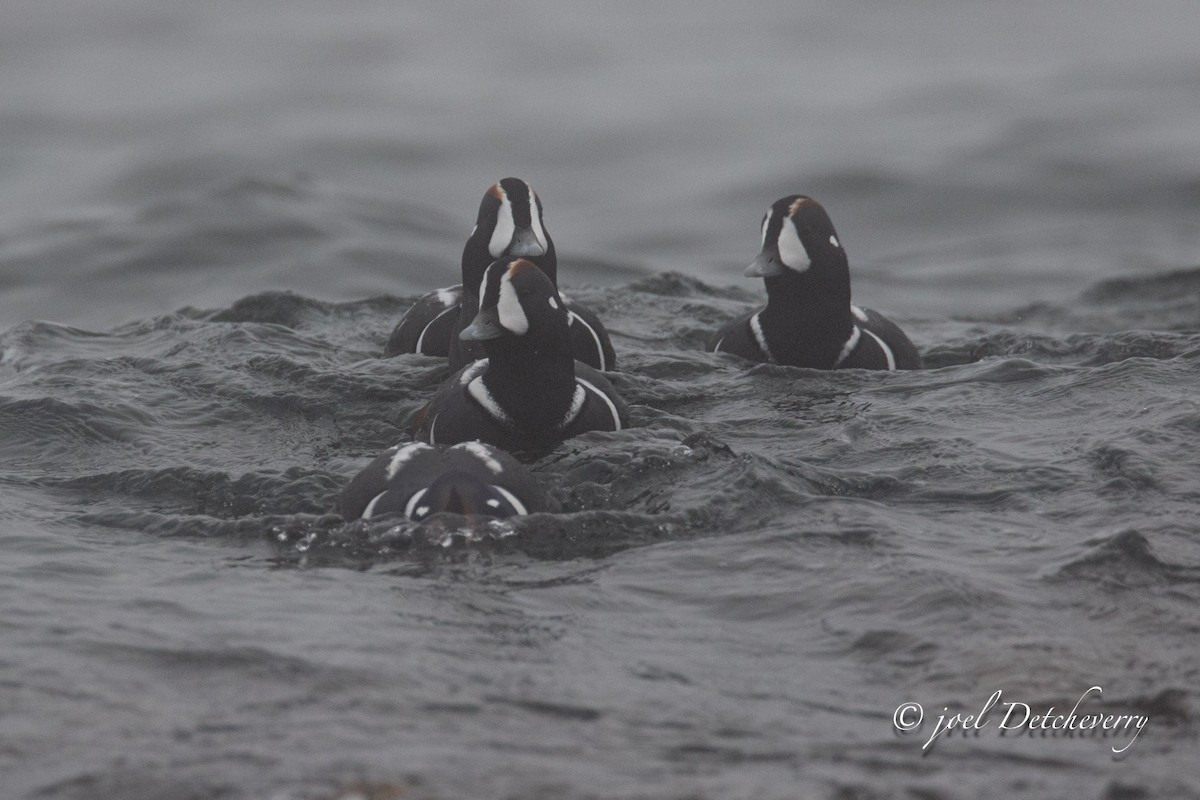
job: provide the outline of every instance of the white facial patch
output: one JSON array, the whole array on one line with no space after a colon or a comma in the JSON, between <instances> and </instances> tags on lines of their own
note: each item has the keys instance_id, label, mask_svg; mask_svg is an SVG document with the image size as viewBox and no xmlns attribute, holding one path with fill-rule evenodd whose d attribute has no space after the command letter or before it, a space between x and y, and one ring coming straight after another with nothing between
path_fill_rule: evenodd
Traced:
<instances>
[{"instance_id":1,"label":"white facial patch","mask_svg":"<svg viewBox=\"0 0 1200 800\"><path fill-rule=\"evenodd\" d=\"M829 241L832 246L836 248L840 248L840 243L835 235L831 235Z\"/></svg>"},{"instance_id":2,"label":"white facial patch","mask_svg":"<svg viewBox=\"0 0 1200 800\"><path fill-rule=\"evenodd\" d=\"M543 229L540 210L537 201L537 197L531 187L529 187L529 203L531 222L531 228L537 240L545 253L549 249L546 235Z\"/></svg>"},{"instance_id":3,"label":"white facial patch","mask_svg":"<svg viewBox=\"0 0 1200 800\"><path fill-rule=\"evenodd\" d=\"M517 335L523 335L529 330L529 323L515 290L507 273L501 283L497 305L497 310L500 323L506 330Z\"/></svg>"},{"instance_id":4,"label":"white facial patch","mask_svg":"<svg viewBox=\"0 0 1200 800\"><path fill-rule=\"evenodd\" d=\"M783 265L797 272L805 272L811 265L811 260L806 249L802 243L792 218L785 218L778 237L777 245L779 254Z\"/></svg>"},{"instance_id":5,"label":"white facial patch","mask_svg":"<svg viewBox=\"0 0 1200 800\"><path fill-rule=\"evenodd\" d=\"M764 217L761 229L761 246L765 247L766 243L766 239L768 226L770 221L770 214Z\"/></svg>"},{"instance_id":6,"label":"white facial patch","mask_svg":"<svg viewBox=\"0 0 1200 800\"><path fill-rule=\"evenodd\" d=\"M387 466L386 476L388 480L392 479L404 465L420 452L434 449L428 445L423 443L412 443L398 449Z\"/></svg>"},{"instance_id":7,"label":"white facial patch","mask_svg":"<svg viewBox=\"0 0 1200 800\"><path fill-rule=\"evenodd\" d=\"M512 240L515 230L515 226L511 203L508 196L500 189L501 201L500 207L497 212L496 224L488 246L489 253L494 258L498 258L505 252Z\"/></svg>"}]
</instances>

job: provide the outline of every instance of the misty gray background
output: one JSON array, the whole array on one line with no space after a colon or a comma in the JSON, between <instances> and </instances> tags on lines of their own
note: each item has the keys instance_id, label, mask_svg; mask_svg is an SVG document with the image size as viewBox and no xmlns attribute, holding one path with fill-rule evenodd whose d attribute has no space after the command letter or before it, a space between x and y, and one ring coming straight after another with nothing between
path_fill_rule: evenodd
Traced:
<instances>
[{"instance_id":1,"label":"misty gray background","mask_svg":"<svg viewBox=\"0 0 1200 800\"><path fill-rule=\"evenodd\" d=\"M571 3L219 2L13 2L0 10L0 326L35 318L99 327L192 305L209 308L261 289L282 287L329 300L411 293L456 281L458 253L485 187L506 174L527 178L539 191L565 263L565 285L622 283L635 271L680 270L719 284L734 284L755 249L759 218L771 201L791 191L813 194L827 205L852 258L857 299L893 312L939 317L1064 296L1102 275L1193 264L1199 249L1200 151L1200 7L1190 2L1019 1L988 5L947 2Z\"/></svg>"}]
</instances>

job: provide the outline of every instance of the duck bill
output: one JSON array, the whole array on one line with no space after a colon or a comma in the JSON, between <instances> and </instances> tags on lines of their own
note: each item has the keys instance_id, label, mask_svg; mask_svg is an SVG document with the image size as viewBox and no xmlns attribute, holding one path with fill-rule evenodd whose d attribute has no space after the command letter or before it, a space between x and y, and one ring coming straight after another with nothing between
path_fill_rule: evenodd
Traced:
<instances>
[{"instance_id":1,"label":"duck bill","mask_svg":"<svg viewBox=\"0 0 1200 800\"><path fill-rule=\"evenodd\" d=\"M546 248L539 239L531 227L524 226L516 229L506 252L510 256L521 257L541 256L546 254Z\"/></svg>"},{"instance_id":2,"label":"duck bill","mask_svg":"<svg viewBox=\"0 0 1200 800\"><path fill-rule=\"evenodd\" d=\"M744 275L751 278L763 278L781 275L784 269L777 253L763 249L745 270Z\"/></svg>"},{"instance_id":3,"label":"duck bill","mask_svg":"<svg viewBox=\"0 0 1200 800\"><path fill-rule=\"evenodd\" d=\"M499 315L495 307L480 310L470 324L460 332L459 339L466 341L483 341L498 338L506 332L500 322Z\"/></svg>"}]
</instances>

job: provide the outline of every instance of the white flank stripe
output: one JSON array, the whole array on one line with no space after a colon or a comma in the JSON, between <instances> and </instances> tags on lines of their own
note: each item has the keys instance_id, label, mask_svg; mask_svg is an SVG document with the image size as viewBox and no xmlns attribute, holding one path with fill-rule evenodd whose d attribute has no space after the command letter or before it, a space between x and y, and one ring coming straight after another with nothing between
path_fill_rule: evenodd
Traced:
<instances>
[{"instance_id":1,"label":"white flank stripe","mask_svg":"<svg viewBox=\"0 0 1200 800\"><path fill-rule=\"evenodd\" d=\"M386 478L390 480L395 477L402 466L410 460L418 453L424 450L430 450L434 449L427 444L418 442L409 444L402 447L394 454L387 468L386 474Z\"/></svg>"},{"instance_id":2,"label":"white flank stripe","mask_svg":"<svg viewBox=\"0 0 1200 800\"><path fill-rule=\"evenodd\" d=\"M493 485L490 487L506 499L518 515L528 515L527 509L521 501L516 498L513 494L502 487L497 485Z\"/></svg>"},{"instance_id":3,"label":"white flank stripe","mask_svg":"<svg viewBox=\"0 0 1200 800\"><path fill-rule=\"evenodd\" d=\"M506 424L511 424L511 420L502 407L493 398L483 382L482 376L471 381L467 387L468 393L483 406L486 412L494 419Z\"/></svg>"},{"instance_id":4,"label":"white flank stripe","mask_svg":"<svg viewBox=\"0 0 1200 800\"><path fill-rule=\"evenodd\" d=\"M459 443L450 449L461 449L470 453L485 464L489 470L498 475L503 472L503 467L499 460L494 457L490 449L479 441Z\"/></svg>"},{"instance_id":5,"label":"white flank stripe","mask_svg":"<svg viewBox=\"0 0 1200 800\"><path fill-rule=\"evenodd\" d=\"M713 352L719 352L720 348L723 343L725 337L720 338L714 346Z\"/></svg>"},{"instance_id":6,"label":"white flank stripe","mask_svg":"<svg viewBox=\"0 0 1200 800\"><path fill-rule=\"evenodd\" d=\"M437 296L440 302L447 308L457 304L461 293L461 285L454 287L448 287L437 290Z\"/></svg>"},{"instance_id":7,"label":"white flank stripe","mask_svg":"<svg viewBox=\"0 0 1200 800\"><path fill-rule=\"evenodd\" d=\"M508 247L515 232L515 225L510 200L501 188L501 205L497 212L497 221L488 245L489 254L494 258L499 258Z\"/></svg>"},{"instance_id":8,"label":"white flank stripe","mask_svg":"<svg viewBox=\"0 0 1200 800\"><path fill-rule=\"evenodd\" d=\"M386 490L382 492L374 497L368 504L362 513L360 519L368 520L372 518L375 507L381 498L386 494Z\"/></svg>"},{"instance_id":9,"label":"white flank stripe","mask_svg":"<svg viewBox=\"0 0 1200 800\"><path fill-rule=\"evenodd\" d=\"M590 390L603 400L610 410L614 423L614 430L621 430L622 427L619 413L615 405L609 397L595 386L589 382L577 376L576 381L586 389Z\"/></svg>"},{"instance_id":10,"label":"white flank stripe","mask_svg":"<svg viewBox=\"0 0 1200 800\"><path fill-rule=\"evenodd\" d=\"M584 320L578 315L573 312L567 311L572 325L577 322L589 332L595 344L599 359L600 367L600 371L607 371L607 363L604 354L604 350L598 333Z\"/></svg>"},{"instance_id":11,"label":"white flank stripe","mask_svg":"<svg viewBox=\"0 0 1200 800\"><path fill-rule=\"evenodd\" d=\"M768 346L759 318L761 312L755 314L750 318L749 322L751 330L760 349L770 362L775 362L775 359Z\"/></svg>"},{"instance_id":12,"label":"white flank stripe","mask_svg":"<svg viewBox=\"0 0 1200 800\"><path fill-rule=\"evenodd\" d=\"M811 259L799 236L798 232L790 216L783 221L777 242L778 250L781 260L785 266L796 272L805 272L811 265Z\"/></svg>"},{"instance_id":13,"label":"white flank stripe","mask_svg":"<svg viewBox=\"0 0 1200 800\"><path fill-rule=\"evenodd\" d=\"M404 513L406 517L412 518L417 504L424 496L428 491L427 487L415 492L406 505Z\"/></svg>"},{"instance_id":14,"label":"white flank stripe","mask_svg":"<svg viewBox=\"0 0 1200 800\"><path fill-rule=\"evenodd\" d=\"M888 370L896 370L895 358L891 349L880 337L868 329L864 329L878 344L885 356Z\"/></svg>"},{"instance_id":15,"label":"white flank stripe","mask_svg":"<svg viewBox=\"0 0 1200 800\"><path fill-rule=\"evenodd\" d=\"M855 325L850 336L844 345L834 365L836 367L840 365L854 350L857 346L861 338L861 329Z\"/></svg>"},{"instance_id":16,"label":"white flank stripe","mask_svg":"<svg viewBox=\"0 0 1200 800\"><path fill-rule=\"evenodd\" d=\"M420 354L424 338L429 329L433 326L436 321L447 314L457 310L457 306L450 306L438 314L423 328L415 346L415 352Z\"/></svg>"},{"instance_id":17,"label":"white flank stripe","mask_svg":"<svg viewBox=\"0 0 1200 800\"><path fill-rule=\"evenodd\" d=\"M429 430L429 444L436 444L435 435L434 431L437 419L437 415L436 414L432 420L431 419Z\"/></svg>"}]
</instances>

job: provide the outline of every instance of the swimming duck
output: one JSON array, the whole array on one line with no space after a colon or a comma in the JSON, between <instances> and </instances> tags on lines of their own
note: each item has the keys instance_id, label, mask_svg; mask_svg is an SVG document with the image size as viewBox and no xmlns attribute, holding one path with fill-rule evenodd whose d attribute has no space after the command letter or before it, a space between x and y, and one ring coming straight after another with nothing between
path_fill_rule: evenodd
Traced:
<instances>
[{"instance_id":1,"label":"swimming duck","mask_svg":"<svg viewBox=\"0 0 1200 800\"><path fill-rule=\"evenodd\" d=\"M478 314L459 335L464 341L481 342L487 358L469 364L448 380L427 406L418 412L415 439L433 444L447 444L478 439L515 453L536 456L553 449L564 440L590 430L621 430L629 421L626 404L601 372L575 359L567 334L570 323L568 312L552 282L531 260L506 256L492 263L484 273Z\"/></svg>"},{"instance_id":2,"label":"swimming duck","mask_svg":"<svg viewBox=\"0 0 1200 800\"><path fill-rule=\"evenodd\" d=\"M394 446L373 461L346 486L341 497L341 509L345 520L370 519L390 513L398 513L418 522L441 512L504 518L547 510L547 498L542 488L528 470L510 455L494 447L475 441L442 448L419 442Z\"/></svg>"},{"instance_id":3,"label":"swimming duck","mask_svg":"<svg viewBox=\"0 0 1200 800\"><path fill-rule=\"evenodd\" d=\"M524 180L509 177L491 186L481 201L476 225L464 248L461 261L462 283L426 294L413 305L393 331L385 348L385 358L407 352L435 356L449 356L451 369L457 369L473 360L484 357L483 348L476 343L462 340L456 334L471 323L478 309L478 290L485 271L494 259L506 256L522 257L534 264L557 286L557 262L554 244L544 226L542 205L539 197ZM602 371L614 369L616 361L609 335L594 312L582 304L565 301L570 323L569 334L575 358Z\"/></svg>"},{"instance_id":4,"label":"swimming duck","mask_svg":"<svg viewBox=\"0 0 1200 800\"><path fill-rule=\"evenodd\" d=\"M790 195L773 203L762 223L762 250L744 273L748 277L763 277L768 297L767 306L730 321L711 336L706 347L708 351L733 353L750 360L821 369L863 368L868 369L918 369L921 365L918 350L900 328L880 313L852 305L847 255L825 209L810 196Z\"/></svg>"}]
</instances>

